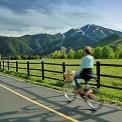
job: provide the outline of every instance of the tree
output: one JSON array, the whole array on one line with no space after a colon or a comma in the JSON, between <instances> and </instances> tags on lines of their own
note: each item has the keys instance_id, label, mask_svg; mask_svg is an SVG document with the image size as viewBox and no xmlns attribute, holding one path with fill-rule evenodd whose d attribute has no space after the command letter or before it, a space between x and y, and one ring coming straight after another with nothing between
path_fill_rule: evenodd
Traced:
<instances>
[{"instance_id":1,"label":"tree","mask_svg":"<svg viewBox=\"0 0 122 122\"><path fill-rule=\"evenodd\" d=\"M0 61L2 58L1 53L0 55Z\"/></svg>"},{"instance_id":2,"label":"tree","mask_svg":"<svg viewBox=\"0 0 122 122\"><path fill-rule=\"evenodd\" d=\"M67 49L65 47L61 47L60 54L61 52L61 57L59 57L64 59L67 58L66 51Z\"/></svg>"},{"instance_id":3,"label":"tree","mask_svg":"<svg viewBox=\"0 0 122 122\"><path fill-rule=\"evenodd\" d=\"M83 52L82 49L80 49L76 51L75 55L75 59L79 59L83 56Z\"/></svg>"},{"instance_id":4,"label":"tree","mask_svg":"<svg viewBox=\"0 0 122 122\"><path fill-rule=\"evenodd\" d=\"M73 59L74 59L75 55L75 51L72 49L70 49L68 54L68 58Z\"/></svg>"},{"instance_id":5,"label":"tree","mask_svg":"<svg viewBox=\"0 0 122 122\"><path fill-rule=\"evenodd\" d=\"M24 60L28 59L28 55L21 55L21 59L26 59Z\"/></svg>"},{"instance_id":6,"label":"tree","mask_svg":"<svg viewBox=\"0 0 122 122\"><path fill-rule=\"evenodd\" d=\"M38 55L33 56L36 58L34 59L40 59L40 56Z\"/></svg>"},{"instance_id":7,"label":"tree","mask_svg":"<svg viewBox=\"0 0 122 122\"><path fill-rule=\"evenodd\" d=\"M115 54L113 50L110 46L104 46L102 50L102 58L106 59L110 59L115 58Z\"/></svg>"},{"instance_id":8,"label":"tree","mask_svg":"<svg viewBox=\"0 0 122 122\"><path fill-rule=\"evenodd\" d=\"M102 58L102 50L103 48L99 46L97 46L94 50L94 55L96 59L98 59Z\"/></svg>"},{"instance_id":9,"label":"tree","mask_svg":"<svg viewBox=\"0 0 122 122\"><path fill-rule=\"evenodd\" d=\"M122 44L121 46L120 44L116 46L116 52L115 50L116 56L116 58L122 58Z\"/></svg>"},{"instance_id":10,"label":"tree","mask_svg":"<svg viewBox=\"0 0 122 122\"><path fill-rule=\"evenodd\" d=\"M19 55L15 55L14 58L16 60L21 60L21 56Z\"/></svg>"},{"instance_id":11,"label":"tree","mask_svg":"<svg viewBox=\"0 0 122 122\"><path fill-rule=\"evenodd\" d=\"M61 55L60 51L55 51L55 52L51 54L51 57L55 59L61 58Z\"/></svg>"}]
</instances>

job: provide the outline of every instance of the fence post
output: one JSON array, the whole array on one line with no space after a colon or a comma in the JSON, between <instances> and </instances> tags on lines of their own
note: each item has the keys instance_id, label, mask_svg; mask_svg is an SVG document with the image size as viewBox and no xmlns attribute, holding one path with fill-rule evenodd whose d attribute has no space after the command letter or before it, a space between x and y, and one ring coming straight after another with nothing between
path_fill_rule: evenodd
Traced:
<instances>
[{"instance_id":1,"label":"fence post","mask_svg":"<svg viewBox=\"0 0 122 122\"><path fill-rule=\"evenodd\" d=\"M29 78L30 74L29 65L29 61L27 61L27 78Z\"/></svg>"},{"instance_id":2,"label":"fence post","mask_svg":"<svg viewBox=\"0 0 122 122\"><path fill-rule=\"evenodd\" d=\"M62 64L63 74L65 71L65 62L63 62Z\"/></svg>"},{"instance_id":3,"label":"fence post","mask_svg":"<svg viewBox=\"0 0 122 122\"><path fill-rule=\"evenodd\" d=\"M42 80L44 80L44 62L43 61L41 62L42 66Z\"/></svg>"},{"instance_id":4,"label":"fence post","mask_svg":"<svg viewBox=\"0 0 122 122\"><path fill-rule=\"evenodd\" d=\"M7 61L8 69L9 72L9 61Z\"/></svg>"},{"instance_id":5,"label":"fence post","mask_svg":"<svg viewBox=\"0 0 122 122\"><path fill-rule=\"evenodd\" d=\"M18 73L18 61L16 61L16 73Z\"/></svg>"},{"instance_id":6,"label":"fence post","mask_svg":"<svg viewBox=\"0 0 122 122\"><path fill-rule=\"evenodd\" d=\"M100 88L100 61L97 61L96 64L96 68L97 80L97 88Z\"/></svg>"},{"instance_id":7,"label":"fence post","mask_svg":"<svg viewBox=\"0 0 122 122\"><path fill-rule=\"evenodd\" d=\"M4 59L3 61L3 71L4 69Z\"/></svg>"},{"instance_id":8,"label":"fence post","mask_svg":"<svg viewBox=\"0 0 122 122\"><path fill-rule=\"evenodd\" d=\"M65 62L63 62L62 64L63 74L65 71ZM64 74L63 76L63 81L64 79Z\"/></svg>"}]
</instances>

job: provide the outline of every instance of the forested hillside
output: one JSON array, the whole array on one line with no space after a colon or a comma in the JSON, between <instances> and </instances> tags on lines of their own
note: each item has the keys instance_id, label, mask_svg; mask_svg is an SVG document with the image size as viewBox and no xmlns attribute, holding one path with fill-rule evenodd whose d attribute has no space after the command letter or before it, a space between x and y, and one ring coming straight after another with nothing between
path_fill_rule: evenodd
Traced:
<instances>
[{"instance_id":1,"label":"forested hillside","mask_svg":"<svg viewBox=\"0 0 122 122\"><path fill-rule=\"evenodd\" d=\"M43 34L27 35L20 37L6 37L0 36L0 53L2 56L6 56L25 55L48 55L56 51L56 50L60 50L63 46L64 47L68 50L73 49L76 51L82 48L87 45L89 45L93 47L109 45L114 45L116 49L117 48L116 45L122 45L122 32L117 31L102 27L95 25L92 24L92 25L89 24L87 25L77 29L72 29L62 34L60 33L52 35L50 34Z\"/></svg>"}]
</instances>

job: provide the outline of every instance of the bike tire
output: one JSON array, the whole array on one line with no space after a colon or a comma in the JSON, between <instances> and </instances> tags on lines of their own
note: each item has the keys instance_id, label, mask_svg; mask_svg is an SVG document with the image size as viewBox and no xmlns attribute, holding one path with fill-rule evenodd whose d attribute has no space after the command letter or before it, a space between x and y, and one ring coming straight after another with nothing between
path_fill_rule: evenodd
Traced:
<instances>
[{"instance_id":1,"label":"bike tire","mask_svg":"<svg viewBox=\"0 0 122 122\"><path fill-rule=\"evenodd\" d=\"M67 82L65 83L64 83L63 87L63 91L65 99L69 101L70 102L74 101L76 98L76 93L74 92L74 88L75 88L72 84L71 82Z\"/></svg>"},{"instance_id":2,"label":"bike tire","mask_svg":"<svg viewBox=\"0 0 122 122\"><path fill-rule=\"evenodd\" d=\"M88 97L85 101L93 110L97 110L101 108L102 106L102 101L97 98L99 97L97 97L100 93L98 89L95 87L91 87L89 88L93 91L93 95L94 99L92 99Z\"/></svg>"}]
</instances>

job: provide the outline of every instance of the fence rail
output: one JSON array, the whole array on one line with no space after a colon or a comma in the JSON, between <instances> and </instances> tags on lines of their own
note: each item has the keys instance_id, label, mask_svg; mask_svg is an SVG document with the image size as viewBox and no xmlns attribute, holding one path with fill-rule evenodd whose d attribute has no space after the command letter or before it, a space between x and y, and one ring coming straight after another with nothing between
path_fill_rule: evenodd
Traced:
<instances>
[{"instance_id":1,"label":"fence rail","mask_svg":"<svg viewBox=\"0 0 122 122\"><path fill-rule=\"evenodd\" d=\"M122 65L120 64L101 64L101 66L111 66L118 67L122 67Z\"/></svg>"},{"instance_id":2,"label":"fence rail","mask_svg":"<svg viewBox=\"0 0 122 122\"><path fill-rule=\"evenodd\" d=\"M79 66L79 64L65 64L65 62L60 63L62 64L56 63L48 63L43 61L39 62L35 63L37 62L28 62L30 61L25 62L11 61L6 61L2 60L1 62L0 60L0 71L4 71L6 67L9 72L11 68L15 69L16 75L19 71L19 69L27 70L26 71L27 76L29 79L29 76L41 77L43 81L46 77L47 79L58 80L63 81L63 74L66 70L67 67L73 66L77 67L75 66ZM101 74L101 68L102 66L107 67L122 67L122 65L120 64L102 64L98 61L97 60L96 64L94 64L96 67L97 82L96 86L97 85L98 88L103 87L111 88L116 89L122 90L122 87L118 87L105 85L101 84L101 77L115 78L122 79L122 76L106 75L108 74ZM62 79L46 76L46 72L48 72L57 73L62 75ZM51 65L52 67L54 66L58 66L62 67L62 71L50 70L45 68L45 65ZM32 64L36 64L34 65L40 64L41 68L30 68L30 64L31 66ZM30 71L33 71L31 70L37 71L41 71L40 75L31 74ZM18 66L21 64L25 64L24 66L26 67L22 67ZM95 85L96 84L91 84L91 85Z\"/></svg>"},{"instance_id":3,"label":"fence rail","mask_svg":"<svg viewBox=\"0 0 122 122\"><path fill-rule=\"evenodd\" d=\"M122 79L122 76L116 76L112 75L100 74L100 76L104 77L115 78Z\"/></svg>"}]
</instances>

